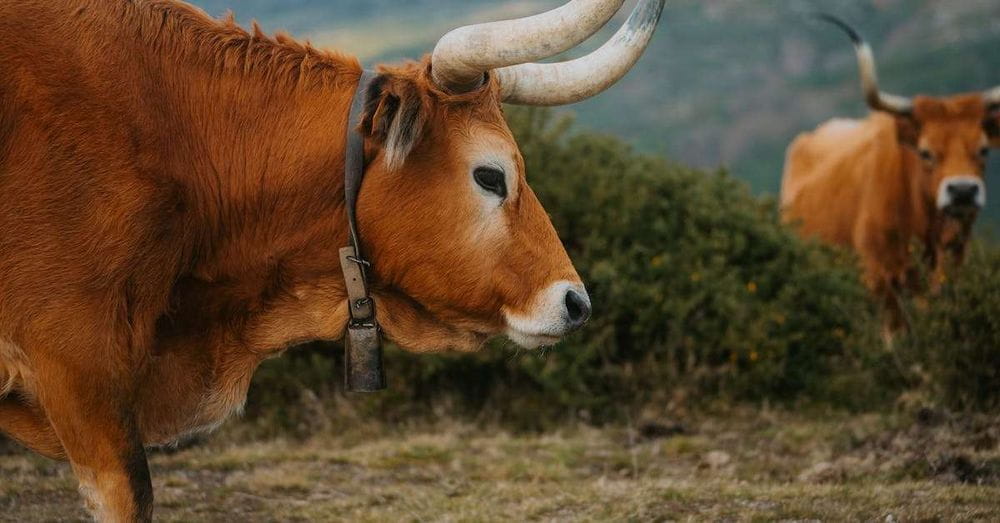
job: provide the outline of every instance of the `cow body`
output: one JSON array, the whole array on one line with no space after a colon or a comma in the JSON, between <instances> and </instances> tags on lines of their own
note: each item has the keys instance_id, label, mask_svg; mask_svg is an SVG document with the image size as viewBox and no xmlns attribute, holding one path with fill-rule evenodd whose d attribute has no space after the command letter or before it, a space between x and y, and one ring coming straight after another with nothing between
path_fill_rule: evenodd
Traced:
<instances>
[{"instance_id":1,"label":"cow body","mask_svg":"<svg viewBox=\"0 0 1000 523\"><path fill-rule=\"evenodd\" d=\"M781 205L784 221L796 223L801 233L856 250L863 266L864 281L888 310L882 335L889 341L902 322L899 293L904 287L917 291L919 282L914 271L912 246L919 245L932 271L931 286L933 291L944 281L947 268L961 263L973 222L986 201L985 164L989 149L1000 141L1000 89L940 98L921 96L910 98L881 91L873 51L858 32L846 22L830 14L818 14L817 18L842 30L853 43L865 101L874 112L863 121L835 119L813 132L800 135L788 148L782 183Z\"/></svg>"},{"instance_id":2,"label":"cow body","mask_svg":"<svg viewBox=\"0 0 1000 523\"><path fill-rule=\"evenodd\" d=\"M882 291L902 277L910 261L909 246L914 239L926 239L931 216L914 176L915 153L899 145L895 121L884 113L874 113L865 120L834 119L811 133L800 135L788 148L781 192L781 204L785 220L797 224L799 231L807 236L820 238L830 243L854 249L859 255L864 266L866 283L873 289Z\"/></svg>"},{"instance_id":3,"label":"cow body","mask_svg":"<svg viewBox=\"0 0 1000 523\"><path fill-rule=\"evenodd\" d=\"M863 120L833 119L812 132L801 135L788 147L780 200L785 221L795 224L802 234L855 250L863 266L865 284L892 310L898 309L898 292L904 289L919 290L913 265L915 245L921 247L932 271L931 286L935 287L944 281L947 269L962 262L971 227L986 192L982 181L987 137L982 124L987 117L983 101L977 94L942 100L917 97L916 116L902 118L878 111ZM953 202L947 198L947 191L956 184L975 183L976 196L967 201Z\"/></svg>"},{"instance_id":4,"label":"cow body","mask_svg":"<svg viewBox=\"0 0 1000 523\"><path fill-rule=\"evenodd\" d=\"M0 259L0 428L28 446L50 456L71 459L85 491L124 494L91 497L96 513L107 519L149 508L143 444L157 444L217 423L242 404L253 371L261 360L301 340L338 338L347 316L333 245L346 245L340 175L345 111L361 70L354 61L280 43L240 50L208 45L210 40L239 37L235 27L212 27L199 12L177 4L109 2L9 2L0 6ZM289 60L298 52L326 67L266 82L254 61ZM249 81L231 71L238 60L252 70Z\"/></svg>"},{"instance_id":5,"label":"cow body","mask_svg":"<svg viewBox=\"0 0 1000 523\"><path fill-rule=\"evenodd\" d=\"M144 448L213 427L242 406L253 372L261 361L303 341L341 338L349 315L338 249L348 244L343 175L348 112L363 70L355 59L222 21L176 0L23 0L0 5L0 430L46 456L69 460L96 517L111 521L149 520L153 498ZM438 47L443 57L381 68L366 89L364 111L354 131L362 134L367 168L356 211L379 323L386 336L409 350L477 350L490 336L505 335L526 348L553 343L589 318L590 301L543 208L526 182L523 160L502 115L501 103L569 103L597 93L625 73L648 43L664 1L642 0L621 31L632 37L616 40L596 58L603 70L616 59L627 65L594 75L575 61L589 85L554 94L545 75L563 75L561 65L523 63L552 51L544 39L531 42L518 63L507 50L523 41L510 38L511 27L558 34L562 50L600 28L618 8L601 1L579 4L522 23L479 26L475 34L492 31L490 46L477 49L481 69L470 68L455 41ZM435 81L432 68L445 77L460 64L462 83Z\"/></svg>"}]
</instances>

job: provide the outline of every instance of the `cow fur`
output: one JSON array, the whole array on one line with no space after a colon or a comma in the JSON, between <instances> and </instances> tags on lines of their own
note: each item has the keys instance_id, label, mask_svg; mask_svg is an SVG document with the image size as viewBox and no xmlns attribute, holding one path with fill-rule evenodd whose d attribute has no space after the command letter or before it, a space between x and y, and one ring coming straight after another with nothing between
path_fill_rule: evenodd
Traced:
<instances>
[{"instance_id":1,"label":"cow fur","mask_svg":"<svg viewBox=\"0 0 1000 523\"><path fill-rule=\"evenodd\" d=\"M108 521L149 520L153 496L143 448L215 426L242 406L253 372L261 361L305 340L341 338L348 317L337 249L347 244L342 175L347 111L362 69L354 58L313 48L281 34L272 38L172 0L23 0L0 3L0 308L0 429L41 454L70 461L97 516ZM373 286L381 324L390 338L413 350L474 349L504 329L503 311L524 311L537 291L556 280L580 281L543 209L525 182L523 162L502 116L497 82L461 96L440 92L430 80L429 60L379 70L362 126L369 168L357 210L365 249L374 261ZM486 217L473 190L466 152L485 147L507 158L517 171L509 200Z\"/></svg>"},{"instance_id":2,"label":"cow fur","mask_svg":"<svg viewBox=\"0 0 1000 523\"><path fill-rule=\"evenodd\" d=\"M888 330L898 327L898 292L905 288L920 291L914 271L912 245L919 244L933 271L932 285L936 287L946 278L946 269L961 264L975 213L956 218L936 208L937 191L943 179L958 175L984 176L985 158L980 151L991 140L997 140L994 116L979 94L942 98L916 97L913 116L893 116L878 111L861 121L834 119L812 132L798 136L788 149L782 185L781 204L785 221L796 224L802 234L856 250L862 263L865 283L890 310ZM933 160L924 160L918 152L921 148L933 153Z\"/></svg>"}]
</instances>

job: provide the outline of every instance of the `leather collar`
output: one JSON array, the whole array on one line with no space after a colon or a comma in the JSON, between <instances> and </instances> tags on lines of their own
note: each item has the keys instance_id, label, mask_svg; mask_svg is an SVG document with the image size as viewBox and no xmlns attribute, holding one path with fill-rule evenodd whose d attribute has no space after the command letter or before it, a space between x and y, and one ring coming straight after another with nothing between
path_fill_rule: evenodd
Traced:
<instances>
[{"instance_id":1,"label":"leather collar","mask_svg":"<svg viewBox=\"0 0 1000 523\"><path fill-rule=\"evenodd\" d=\"M360 121L363 114L368 87L375 74L370 71L363 71L354 94L347 124L344 177L345 181L345 201L350 245L340 249L340 259L348 297L349 321L345 338L345 380L347 391L369 392L386 389L386 381L382 361L381 333L376 318L374 301L368 290L367 269L371 269L371 262L363 256L356 218L356 205L365 170L364 147L364 138L359 131Z\"/></svg>"}]
</instances>

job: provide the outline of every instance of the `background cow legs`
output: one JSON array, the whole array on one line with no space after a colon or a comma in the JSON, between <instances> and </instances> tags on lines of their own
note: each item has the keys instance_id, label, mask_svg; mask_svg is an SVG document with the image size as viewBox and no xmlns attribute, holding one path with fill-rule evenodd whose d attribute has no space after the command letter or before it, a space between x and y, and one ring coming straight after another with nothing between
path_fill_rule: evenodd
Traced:
<instances>
[{"instance_id":1,"label":"background cow legs","mask_svg":"<svg viewBox=\"0 0 1000 523\"><path fill-rule=\"evenodd\" d=\"M892 273L876 267L868 266L865 273L865 284L879 301L882 317L881 337L886 346L892 347L894 342L896 333L903 329L908 327L906 317L900 297L902 286L899 278Z\"/></svg>"},{"instance_id":2,"label":"background cow legs","mask_svg":"<svg viewBox=\"0 0 1000 523\"><path fill-rule=\"evenodd\" d=\"M66 458L65 452L54 430L48 421L44 413L36 406L28 405L14 397L8 397L0 400L0 431L6 434L23 445L36 452L52 459L62 460Z\"/></svg>"}]
</instances>

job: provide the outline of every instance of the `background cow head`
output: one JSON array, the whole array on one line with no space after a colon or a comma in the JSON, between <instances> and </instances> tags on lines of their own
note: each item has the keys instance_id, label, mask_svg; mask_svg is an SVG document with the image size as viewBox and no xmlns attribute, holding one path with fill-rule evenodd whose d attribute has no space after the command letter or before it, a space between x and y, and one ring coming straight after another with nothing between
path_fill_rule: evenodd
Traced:
<instances>
[{"instance_id":1,"label":"background cow head","mask_svg":"<svg viewBox=\"0 0 1000 523\"><path fill-rule=\"evenodd\" d=\"M820 15L821 19L834 24L846 32L854 43L861 74L862 87L867 103L872 109L889 113L896 118L900 143L916 151L925 175L915 182L920 184L927 202L948 217L956 217L965 222L971 222L986 202L985 167L990 148L1000 146L1000 112L1000 87L986 92L939 98L921 96L909 98L880 91L873 52L857 31L838 18L828 15Z\"/></svg>"},{"instance_id":2,"label":"background cow head","mask_svg":"<svg viewBox=\"0 0 1000 523\"><path fill-rule=\"evenodd\" d=\"M546 213L526 182L524 162L503 116L501 102L537 105L558 105L582 100L607 88L628 71L648 44L665 1L642 0L619 32L608 43L590 55L571 61L552 64L527 63L570 49L604 26L624 1L577 0L552 11L524 19L459 28L442 37L432 56L421 61L382 69L370 85L361 125L369 165L358 203L359 229L375 266L373 282L381 323L390 337L407 348L419 351L440 348L475 349L491 336L503 334L525 348L551 344L586 321L591 314L591 302Z\"/></svg>"},{"instance_id":3,"label":"background cow head","mask_svg":"<svg viewBox=\"0 0 1000 523\"><path fill-rule=\"evenodd\" d=\"M927 200L933 202L936 209L955 216L971 215L983 207L986 201L986 188L984 179L985 165L989 152L991 138L985 125L987 111L981 95L964 95L941 99L916 96L909 111L896 115L901 131L900 138L917 151L925 174L920 181Z\"/></svg>"},{"instance_id":4,"label":"background cow head","mask_svg":"<svg viewBox=\"0 0 1000 523\"><path fill-rule=\"evenodd\" d=\"M990 144L992 148L1000 148L1000 86L985 95L986 99L989 104L986 117L983 124L990 139Z\"/></svg>"}]
</instances>

